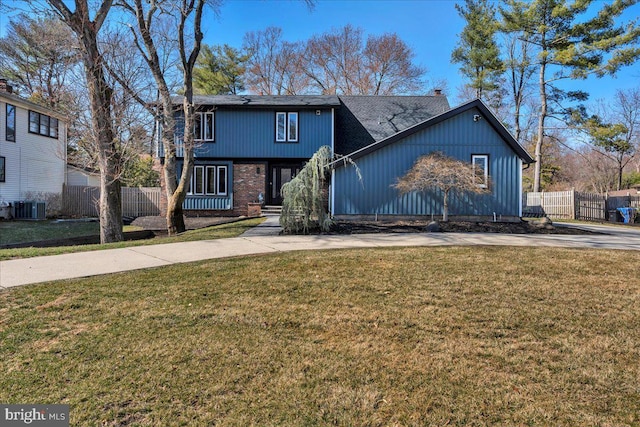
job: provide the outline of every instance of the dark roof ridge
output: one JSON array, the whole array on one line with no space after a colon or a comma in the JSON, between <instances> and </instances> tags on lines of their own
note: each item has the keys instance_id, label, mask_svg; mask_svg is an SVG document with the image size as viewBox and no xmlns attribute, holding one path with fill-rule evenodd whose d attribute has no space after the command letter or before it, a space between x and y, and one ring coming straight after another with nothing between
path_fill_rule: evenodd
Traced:
<instances>
[{"instance_id":1,"label":"dark roof ridge","mask_svg":"<svg viewBox=\"0 0 640 427\"><path fill-rule=\"evenodd\" d=\"M496 117L481 99L477 98L450 109L425 120L378 141L376 141L351 153L344 156L354 160L395 142L421 130L446 120L472 108L478 108L482 114L486 116L489 122L492 126L523 161L528 164L536 162L531 156L517 141L500 121ZM338 164L342 161L339 159L332 162L330 165Z\"/></svg>"}]
</instances>

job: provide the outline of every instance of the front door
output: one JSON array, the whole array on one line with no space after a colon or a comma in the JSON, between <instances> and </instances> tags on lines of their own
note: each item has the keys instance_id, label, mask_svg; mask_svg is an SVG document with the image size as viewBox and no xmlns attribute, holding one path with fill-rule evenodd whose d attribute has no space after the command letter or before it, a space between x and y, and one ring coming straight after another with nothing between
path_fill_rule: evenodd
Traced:
<instances>
[{"instance_id":1,"label":"front door","mask_svg":"<svg viewBox=\"0 0 640 427\"><path fill-rule=\"evenodd\" d=\"M292 165L272 165L270 169L269 182L269 204L276 205L282 205L282 200L281 189L282 185L290 181L297 175L301 168L300 165Z\"/></svg>"}]
</instances>

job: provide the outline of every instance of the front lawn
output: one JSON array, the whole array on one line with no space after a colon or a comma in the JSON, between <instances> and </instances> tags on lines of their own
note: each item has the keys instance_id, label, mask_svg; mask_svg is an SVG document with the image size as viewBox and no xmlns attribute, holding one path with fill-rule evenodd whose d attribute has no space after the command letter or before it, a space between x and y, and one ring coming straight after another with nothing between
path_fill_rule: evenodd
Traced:
<instances>
[{"instance_id":1,"label":"front lawn","mask_svg":"<svg viewBox=\"0 0 640 427\"><path fill-rule=\"evenodd\" d=\"M31 242L47 240L94 235L99 235L99 223L96 221L59 221L55 220L37 221L14 220L12 221L0 221L0 245L27 242Z\"/></svg>"},{"instance_id":2,"label":"front lawn","mask_svg":"<svg viewBox=\"0 0 640 427\"><path fill-rule=\"evenodd\" d=\"M377 249L300 252L209 261L71 281L21 287L0 293L0 403L70 403L72 425L301 426L354 425L640 425L640 283L637 278L640 252L490 247Z\"/></svg>"},{"instance_id":3,"label":"front lawn","mask_svg":"<svg viewBox=\"0 0 640 427\"><path fill-rule=\"evenodd\" d=\"M105 244L100 244L69 246L65 246L46 248L36 248L0 249L0 260L62 254L84 251L92 251L106 249L179 242L184 241L207 240L235 237L256 226L265 220L263 217L243 220L204 228L195 230L190 230L177 236L167 237L159 237L150 239L127 241ZM94 223L97 231L98 224Z\"/></svg>"}]
</instances>

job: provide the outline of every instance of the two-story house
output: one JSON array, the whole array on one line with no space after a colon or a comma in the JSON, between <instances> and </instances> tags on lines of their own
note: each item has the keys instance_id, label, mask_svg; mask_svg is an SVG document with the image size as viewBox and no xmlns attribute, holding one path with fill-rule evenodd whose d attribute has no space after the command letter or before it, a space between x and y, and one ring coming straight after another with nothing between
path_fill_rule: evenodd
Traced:
<instances>
[{"instance_id":1,"label":"two-story house","mask_svg":"<svg viewBox=\"0 0 640 427\"><path fill-rule=\"evenodd\" d=\"M66 160L66 145L67 129L65 118L60 114L50 109L26 100L14 94L11 87L5 79L0 79L0 203L12 203L19 201L30 200L43 201L51 195L60 195L65 182Z\"/></svg>"},{"instance_id":2,"label":"two-story house","mask_svg":"<svg viewBox=\"0 0 640 427\"><path fill-rule=\"evenodd\" d=\"M329 145L336 154L349 156L356 161L363 177L361 182L345 163L336 163L329 189L329 205L332 216L352 218L441 214L441 196L416 194L400 196L393 186L397 179L408 171L418 157L436 151L471 163L484 170L488 183L491 175L491 194L478 196L453 198L451 215L517 217L521 215L522 166L534 161L479 99L451 109L446 98L438 92L431 96L196 96L197 113L194 133L198 144L191 184L184 206L187 215L246 215L248 203L259 201L271 205L281 205L280 186L292 179L307 160L323 145Z\"/></svg>"}]
</instances>

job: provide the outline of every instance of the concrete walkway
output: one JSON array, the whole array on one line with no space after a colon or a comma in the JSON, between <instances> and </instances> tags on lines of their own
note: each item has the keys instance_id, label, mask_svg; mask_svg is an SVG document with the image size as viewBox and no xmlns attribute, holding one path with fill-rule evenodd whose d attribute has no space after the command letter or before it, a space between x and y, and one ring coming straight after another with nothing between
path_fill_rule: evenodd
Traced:
<instances>
[{"instance_id":1,"label":"concrete walkway","mask_svg":"<svg viewBox=\"0 0 640 427\"><path fill-rule=\"evenodd\" d=\"M628 250L640 250L640 229L600 225L580 225L580 227L607 233L602 235L515 235L491 233L430 233L282 236L278 235L277 217L269 218L261 225L239 237L226 239L164 244L87 252L4 261L0 262L0 290L12 287L41 282L77 278L209 259L300 250L408 246L459 246L482 245L584 248ZM554 224L575 227L575 224Z\"/></svg>"}]
</instances>

